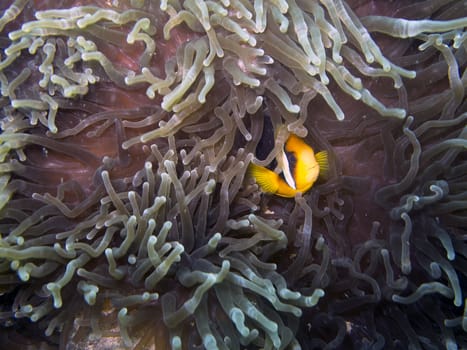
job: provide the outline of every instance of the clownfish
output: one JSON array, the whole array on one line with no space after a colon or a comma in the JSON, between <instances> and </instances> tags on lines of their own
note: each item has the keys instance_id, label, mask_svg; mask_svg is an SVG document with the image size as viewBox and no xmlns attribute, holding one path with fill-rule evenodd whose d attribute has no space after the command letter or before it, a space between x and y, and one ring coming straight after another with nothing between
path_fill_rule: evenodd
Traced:
<instances>
[{"instance_id":1,"label":"clownfish","mask_svg":"<svg viewBox=\"0 0 467 350\"><path fill-rule=\"evenodd\" d=\"M320 175L325 175L328 171L328 156L326 151L322 151L315 154L313 149L305 141L292 133L287 140L277 159L278 167L284 177L282 177L277 173L265 167L250 163L249 168L249 173L260 187L263 192L277 195L283 197L293 197L298 193L304 193L310 189Z\"/></svg>"}]
</instances>

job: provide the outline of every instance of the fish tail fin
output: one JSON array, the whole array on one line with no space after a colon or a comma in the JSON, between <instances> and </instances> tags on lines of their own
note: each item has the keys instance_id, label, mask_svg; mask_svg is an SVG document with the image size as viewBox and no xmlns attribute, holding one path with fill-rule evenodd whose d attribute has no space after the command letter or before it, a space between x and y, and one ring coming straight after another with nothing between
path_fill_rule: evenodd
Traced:
<instances>
[{"instance_id":1,"label":"fish tail fin","mask_svg":"<svg viewBox=\"0 0 467 350\"><path fill-rule=\"evenodd\" d=\"M251 163L250 163L248 172L250 176L254 178L256 182L261 188L263 192L270 193L276 193L278 189L279 185L279 177L276 173L271 170L261 166Z\"/></svg>"},{"instance_id":2,"label":"fish tail fin","mask_svg":"<svg viewBox=\"0 0 467 350\"><path fill-rule=\"evenodd\" d=\"M328 153L327 151L322 151L315 154L315 157L320 169L320 171L319 176L323 178L327 178L329 174L329 170Z\"/></svg>"}]
</instances>

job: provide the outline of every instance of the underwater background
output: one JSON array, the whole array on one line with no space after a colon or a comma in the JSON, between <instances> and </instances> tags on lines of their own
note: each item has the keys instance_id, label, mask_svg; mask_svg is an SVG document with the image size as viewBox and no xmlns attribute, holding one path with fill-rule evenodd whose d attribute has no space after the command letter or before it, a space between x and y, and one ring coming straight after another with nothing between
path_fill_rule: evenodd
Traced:
<instances>
[{"instance_id":1,"label":"underwater background","mask_svg":"<svg viewBox=\"0 0 467 350\"><path fill-rule=\"evenodd\" d=\"M94 0L8 0L0 2L0 347L20 349L467 349L466 275L467 271L467 95L467 2L462 0L387 1L383 0ZM274 161L292 133L304 139L315 150L329 153L329 173L306 192L289 199L263 193L248 175L249 163L265 166ZM268 146L261 141L264 134L273 135Z\"/></svg>"}]
</instances>

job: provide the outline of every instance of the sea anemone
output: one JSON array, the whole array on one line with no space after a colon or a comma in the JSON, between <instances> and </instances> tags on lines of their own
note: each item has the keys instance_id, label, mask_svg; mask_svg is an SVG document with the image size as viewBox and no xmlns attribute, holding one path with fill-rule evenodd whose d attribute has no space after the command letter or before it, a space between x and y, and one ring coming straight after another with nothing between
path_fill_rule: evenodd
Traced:
<instances>
[{"instance_id":1,"label":"sea anemone","mask_svg":"<svg viewBox=\"0 0 467 350\"><path fill-rule=\"evenodd\" d=\"M411 349L466 348L467 308L465 299L467 203L467 105L465 101L467 48L467 9L463 0L428 0L402 6L400 1L286 0L179 0L81 1L64 0L60 2L16 0L0 4L0 81L1 85L0 184L0 338L3 345L34 348L237 349L334 348ZM290 133L305 139L313 148L328 151L331 171L307 192L288 199L264 194L247 174L248 164L268 165L274 160ZM272 131L274 141L264 158L256 156L264 150L259 142L265 131Z\"/></svg>"}]
</instances>

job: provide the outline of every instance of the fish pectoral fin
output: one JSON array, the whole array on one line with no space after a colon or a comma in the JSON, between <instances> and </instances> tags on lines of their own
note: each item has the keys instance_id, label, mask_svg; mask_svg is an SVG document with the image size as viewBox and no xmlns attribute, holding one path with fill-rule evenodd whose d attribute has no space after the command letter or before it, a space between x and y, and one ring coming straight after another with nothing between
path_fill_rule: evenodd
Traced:
<instances>
[{"instance_id":1,"label":"fish pectoral fin","mask_svg":"<svg viewBox=\"0 0 467 350\"><path fill-rule=\"evenodd\" d=\"M322 151L315 154L315 159L319 166L320 172L319 171L319 176L325 178L328 176L329 172L328 152L326 151Z\"/></svg>"},{"instance_id":2,"label":"fish pectoral fin","mask_svg":"<svg viewBox=\"0 0 467 350\"><path fill-rule=\"evenodd\" d=\"M262 191L268 193L276 193L278 189L279 185L279 176L274 172L264 167L251 163L249 166L249 174L255 179L256 183L260 186Z\"/></svg>"}]
</instances>

